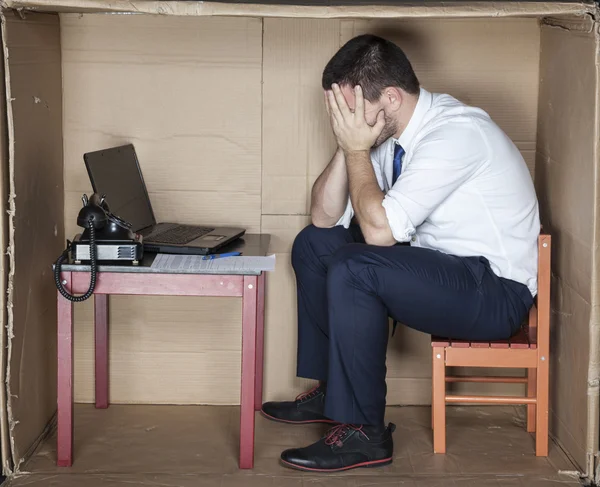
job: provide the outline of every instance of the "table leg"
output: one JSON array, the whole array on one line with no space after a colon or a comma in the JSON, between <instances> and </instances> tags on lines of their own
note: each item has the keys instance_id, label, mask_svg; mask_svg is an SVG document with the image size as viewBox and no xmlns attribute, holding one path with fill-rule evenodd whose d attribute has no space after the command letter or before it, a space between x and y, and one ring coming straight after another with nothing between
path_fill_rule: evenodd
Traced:
<instances>
[{"instance_id":1,"label":"table leg","mask_svg":"<svg viewBox=\"0 0 600 487\"><path fill-rule=\"evenodd\" d=\"M57 384L57 465L66 467L72 465L73 442L73 303L57 293L57 353L58 359ZM69 292L71 289L71 280L72 276L70 272L63 272L62 277L63 285Z\"/></svg>"},{"instance_id":2,"label":"table leg","mask_svg":"<svg viewBox=\"0 0 600 487\"><path fill-rule=\"evenodd\" d=\"M258 411L262 409L263 393L263 378L264 356L264 325L265 303L265 286L266 274L264 271L258 278L257 303L257 315L256 350L256 367L255 390L255 410Z\"/></svg>"},{"instance_id":3,"label":"table leg","mask_svg":"<svg viewBox=\"0 0 600 487\"><path fill-rule=\"evenodd\" d=\"M109 392L109 373L108 340L108 295L104 294L94 294L94 301L95 337L95 396L96 408L104 409L108 408L109 402L108 396Z\"/></svg>"},{"instance_id":4,"label":"table leg","mask_svg":"<svg viewBox=\"0 0 600 487\"><path fill-rule=\"evenodd\" d=\"M245 276L242 300L242 355L240 433L240 469L253 469L254 459L255 395L256 353L257 319L257 308L258 276Z\"/></svg>"}]
</instances>

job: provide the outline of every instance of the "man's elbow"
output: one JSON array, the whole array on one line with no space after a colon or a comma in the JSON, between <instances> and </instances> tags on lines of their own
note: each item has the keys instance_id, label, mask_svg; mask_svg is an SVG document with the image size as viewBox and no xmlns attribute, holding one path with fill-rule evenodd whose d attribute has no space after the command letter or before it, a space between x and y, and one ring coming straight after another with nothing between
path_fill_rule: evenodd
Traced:
<instances>
[{"instance_id":1,"label":"man's elbow","mask_svg":"<svg viewBox=\"0 0 600 487\"><path fill-rule=\"evenodd\" d=\"M397 243L393 236L391 229L387 226L385 227L373 227L367 228L363 230L363 235L367 244L372 245L386 247L395 245Z\"/></svg>"},{"instance_id":2,"label":"man's elbow","mask_svg":"<svg viewBox=\"0 0 600 487\"><path fill-rule=\"evenodd\" d=\"M311 215L311 221L312 225L318 228L332 228L337 222L337 220L323 216L312 214Z\"/></svg>"},{"instance_id":3,"label":"man's elbow","mask_svg":"<svg viewBox=\"0 0 600 487\"><path fill-rule=\"evenodd\" d=\"M311 222L314 227L321 228L331 228L335 225L328 222L325 222L321 220L312 218Z\"/></svg>"}]
</instances>

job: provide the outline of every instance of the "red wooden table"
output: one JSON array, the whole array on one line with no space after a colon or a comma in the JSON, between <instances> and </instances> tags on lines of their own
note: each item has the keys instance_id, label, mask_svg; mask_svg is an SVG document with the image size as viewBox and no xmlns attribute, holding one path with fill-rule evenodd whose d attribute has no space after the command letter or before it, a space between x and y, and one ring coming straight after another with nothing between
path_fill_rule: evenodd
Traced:
<instances>
[{"instance_id":1,"label":"red wooden table","mask_svg":"<svg viewBox=\"0 0 600 487\"><path fill-rule=\"evenodd\" d=\"M209 296L240 297L242 301L242 351L240 433L239 467L243 469L253 468L254 459L254 443L255 411L260 410L262 404L265 280L265 272L253 272L228 274L152 272L149 266L153 257L145 258L141 266L135 269L112 266L100 267L94 294L95 342L95 396L96 408L107 408L109 404L108 355L108 295ZM73 303L58 293L58 341L57 345L58 367L57 405L58 409L57 462L58 466L72 466L73 459ZM64 287L72 294L84 294L89 285L89 267L70 265L64 265L61 275ZM268 235L247 235L234 249L242 249L244 255L264 255L268 247Z\"/></svg>"}]
</instances>

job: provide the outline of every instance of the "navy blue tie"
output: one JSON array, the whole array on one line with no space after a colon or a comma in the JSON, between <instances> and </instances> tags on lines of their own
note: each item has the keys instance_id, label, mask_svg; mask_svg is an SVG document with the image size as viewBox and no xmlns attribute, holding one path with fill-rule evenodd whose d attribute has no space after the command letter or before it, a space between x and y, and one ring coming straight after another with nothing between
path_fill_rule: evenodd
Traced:
<instances>
[{"instance_id":1,"label":"navy blue tie","mask_svg":"<svg viewBox=\"0 0 600 487\"><path fill-rule=\"evenodd\" d=\"M405 153L404 149L400 144L395 144L394 152L393 165L393 170L392 187L400 175L402 167L402 158ZM393 324L392 337L395 333L397 325L397 321L394 319Z\"/></svg>"},{"instance_id":2,"label":"navy blue tie","mask_svg":"<svg viewBox=\"0 0 600 487\"><path fill-rule=\"evenodd\" d=\"M404 148L399 144L395 144L394 152L393 167L393 172L392 185L395 183L400 175L402 167L402 158L405 152Z\"/></svg>"}]
</instances>

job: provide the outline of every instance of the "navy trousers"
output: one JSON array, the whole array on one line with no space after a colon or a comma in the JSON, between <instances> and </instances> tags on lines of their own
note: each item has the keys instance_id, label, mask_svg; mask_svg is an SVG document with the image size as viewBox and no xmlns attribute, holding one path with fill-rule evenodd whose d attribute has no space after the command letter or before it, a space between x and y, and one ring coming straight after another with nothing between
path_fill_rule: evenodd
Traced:
<instances>
[{"instance_id":1,"label":"navy trousers","mask_svg":"<svg viewBox=\"0 0 600 487\"><path fill-rule=\"evenodd\" d=\"M344 423L382 425L384 421L386 390L386 354L389 332L389 317L422 332L456 339L485 340L506 339L516 332L534 302L527 287L517 282L497 277L484 257L458 257L432 250L401 245L382 247L365 244L359 227L321 229L310 225L300 232L292 246L292 263L297 280L298 326L297 375L301 377L327 382L325 413L331 419Z\"/></svg>"}]
</instances>

